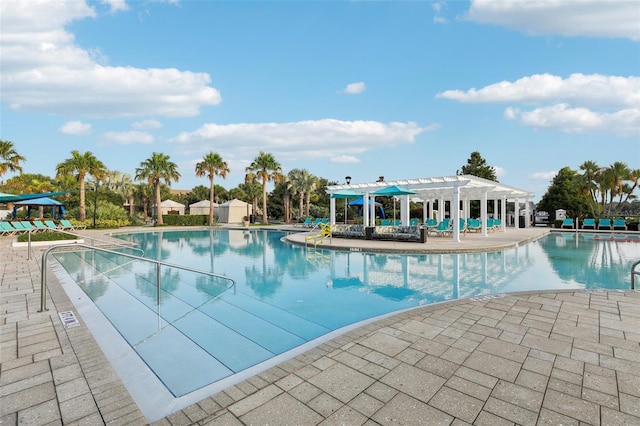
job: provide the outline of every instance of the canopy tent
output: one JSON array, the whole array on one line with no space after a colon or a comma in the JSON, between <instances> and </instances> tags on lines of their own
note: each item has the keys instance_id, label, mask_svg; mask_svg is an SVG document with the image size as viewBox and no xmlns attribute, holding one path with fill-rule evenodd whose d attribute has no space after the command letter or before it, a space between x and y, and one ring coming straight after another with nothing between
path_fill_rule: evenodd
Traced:
<instances>
[{"instance_id":1,"label":"canopy tent","mask_svg":"<svg viewBox=\"0 0 640 426\"><path fill-rule=\"evenodd\" d=\"M74 191L62 191L60 192L37 193L31 194L19 194L21 195L14 194L0 193L0 203L4 203L21 201L25 200L36 199L44 197L50 197L59 195L63 195Z\"/></svg>"},{"instance_id":2,"label":"canopy tent","mask_svg":"<svg viewBox=\"0 0 640 426\"><path fill-rule=\"evenodd\" d=\"M15 202L13 210L13 218L17 217L17 210L22 207L27 207L27 217L31 217L31 207L38 207L39 210L41 206L42 207L51 207L52 211L52 217L55 219L63 217L65 213L65 209L62 203L52 199L45 197L40 198L30 199Z\"/></svg>"},{"instance_id":3,"label":"canopy tent","mask_svg":"<svg viewBox=\"0 0 640 426\"><path fill-rule=\"evenodd\" d=\"M161 214L164 215L173 214L184 215L185 209L185 205L171 200L165 200L160 203L161 210Z\"/></svg>"},{"instance_id":4,"label":"canopy tent","mask_svg":"<svg viewBox=\"0 0 640 426\"><path fill-rule=\"evenodd\" d=\"M194 215L208 215L210 210L210 200L203 200L189 205L189 214ZM217 210L219 206L217 203L213 203L214 214L216 214L216 210Z\"/></svg>"},{"instance_id":5,"label":"canopy tent","mask_svg":"<svg viewBox=\"0 0 640 426\"><path fill-rule=\"evenodd\" d=\"M353 201L349 202L349 206L356 206L358 209L358 214L362 216L362 208L364 201L363 197L360 198ZM385 219L386 218L384 210L381 203L377 202L375 202L375 206L378 210L379 217L383 219Z\"/></svg>"},{"instance_id":6,"label":"canopy tent","mask_svg":"<svg viewBox=\"0 0 640 426\"><path fill-rule=\"evenodd\" d=\"M252 213L252 205L238 199L234 199L219 205L218 210L218 223L243 223L245 216L249 219L249 217Z\"/></svg>"}]
</instances>

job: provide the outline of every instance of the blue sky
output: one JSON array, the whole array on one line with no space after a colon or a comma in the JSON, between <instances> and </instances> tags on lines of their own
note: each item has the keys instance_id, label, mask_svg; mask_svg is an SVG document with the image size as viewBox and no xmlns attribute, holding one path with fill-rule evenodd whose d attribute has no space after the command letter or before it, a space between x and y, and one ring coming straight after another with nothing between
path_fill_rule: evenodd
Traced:
<instances>
[{"instance_id":1,"label":"blue sky","mask_svg":"<svg viewBox=\"0 0 640 426\"><path fill-rule=\"evenodd\" d=\"M24 171L54 176L56 164L68 158L71 150L91 151L110 169L130 173L154 152L163 152L178 164L182 178L171 187L185 190L209 182L194 175L195 164L210 150L220 154L232 170L226 179L216 178L216 183L230 189L243 181L246 168L261 150L272 153L287 172L294 168L306 168L313 174L343 183L348 174L353 183L425 177L454 175L476 150L496 169L500 182L532 191L538 201L559 169L565 166L575 169L589 159L605 167L618 160L640 169L640 1L441 1L163 1L3 0L0 4L1 93L0 139L10 140L25 158Z\"/></svg>"}]
</instances>

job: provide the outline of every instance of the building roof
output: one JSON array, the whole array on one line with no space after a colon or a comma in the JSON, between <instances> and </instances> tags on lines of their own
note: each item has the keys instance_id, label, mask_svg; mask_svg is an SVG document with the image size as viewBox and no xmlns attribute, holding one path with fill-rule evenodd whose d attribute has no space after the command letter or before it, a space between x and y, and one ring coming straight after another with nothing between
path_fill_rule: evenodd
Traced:
<instances>
[{"instance_id":1,"label":"building roof","mask_svg":"<svg viewBox=\"0 0 640 426\"><path fill-rule=\"evenodd\" d=\"M482 199L483 193L487 193L487 199L498 199L504 197L513 200L518 199L523 200L533 198L534 194L526 190L470 175L457 175L451 176L423 178L365 183L356 183L328 186L326 191L330 194L349 188L371 195L376 191L392 186L396 186L417 192L411 199L417 200L436 199L442 198L450 201L453 197L453 188L460 187L460 199Z\"/></svg>"}]
</instances>

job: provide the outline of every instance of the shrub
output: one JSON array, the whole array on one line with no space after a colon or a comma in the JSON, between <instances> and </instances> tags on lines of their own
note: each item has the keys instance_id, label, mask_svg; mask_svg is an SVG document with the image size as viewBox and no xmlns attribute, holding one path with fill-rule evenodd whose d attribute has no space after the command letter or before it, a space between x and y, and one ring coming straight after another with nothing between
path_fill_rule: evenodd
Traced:
<instances>
[{"instance_id":1,"label":"shrub","mask_svg":"<svg viewBox=\"0 0 640 426\"><path fill-rule=\"evenodd\" d=\"M45 232L32 233L31 238L32 242L46 241L67 240L74 240L78 238L74 235L60 232L52 231L47 231ZM28 234L20 234L17 239L18 242L28 242Z\"/></svg>"},{"instance_id":2,"label":"shrub","mask_svg":"<svg viewBox=\"0 0 640 426\"><path fill-rule=\"evenodd\" d=\"M164 225L171 226L208 226L209 215L163 215L163 219ZM214 223L217 223L217 217L214 217Z\"/></svg>"}]
</instances>

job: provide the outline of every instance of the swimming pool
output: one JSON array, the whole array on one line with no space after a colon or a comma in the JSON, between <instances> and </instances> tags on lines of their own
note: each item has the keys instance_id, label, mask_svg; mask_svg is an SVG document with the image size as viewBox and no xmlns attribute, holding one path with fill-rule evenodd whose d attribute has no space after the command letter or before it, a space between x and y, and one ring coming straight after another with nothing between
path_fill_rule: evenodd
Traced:
<instances>
[{"instance_id":1,"label":"swimming pool","mask_svg":"<svg viewBox=\"0 0 640 426\"><path fill-rule=\"evenodd\" d=\"M637 236L614 234L553 233L539 240L508 250L484 253L408 255L308 249L282 242L283 232L260 230L216 230L194 231L159 231L124 235L119 237L140 245L147 257L212 272L234 278L236 285L182 270L163 269L161 293L156 288L157 271L154 265L93 251L61 252L55 254L56 259L174 398L184 397L198 390L267 361L338 329L382 315L417 306L466 297L526 290L591 288L626 289L630 287L629 271L639 249Z\"/></svg>"}]
</instances>

